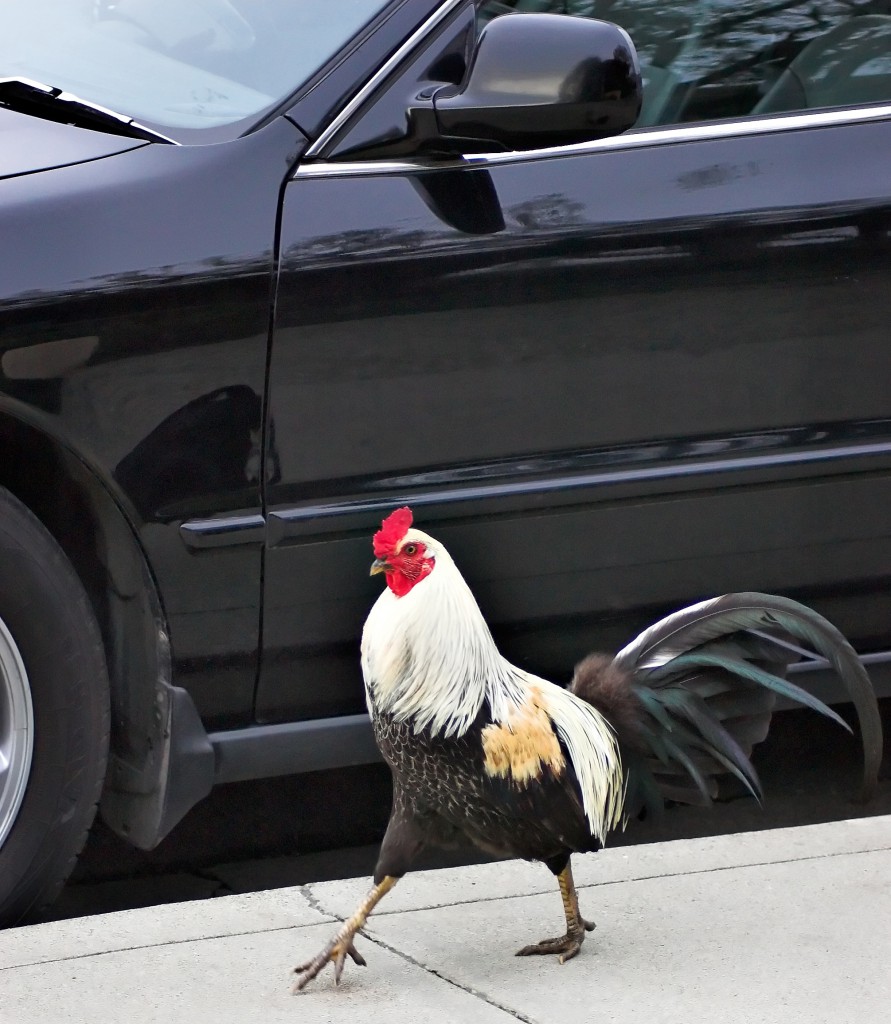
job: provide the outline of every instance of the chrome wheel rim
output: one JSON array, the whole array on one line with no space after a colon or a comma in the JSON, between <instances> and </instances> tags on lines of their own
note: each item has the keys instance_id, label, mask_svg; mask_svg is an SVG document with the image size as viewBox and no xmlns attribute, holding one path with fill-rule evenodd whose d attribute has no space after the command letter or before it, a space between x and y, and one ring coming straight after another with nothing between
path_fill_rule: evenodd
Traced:
<instances>
[{"instance_id":1,"label":"chrome wheel rim","mask_svg":"<svg viewBox=\"0 0 891 1024\"><path fill-rule=\"evenodd\" d=\"M34 721L32 699L26 670L17 646L2 619L0 619L0 849L3 846L14 824L22 803L29 778L33 753Z\"/></svg>"}]
</instances>

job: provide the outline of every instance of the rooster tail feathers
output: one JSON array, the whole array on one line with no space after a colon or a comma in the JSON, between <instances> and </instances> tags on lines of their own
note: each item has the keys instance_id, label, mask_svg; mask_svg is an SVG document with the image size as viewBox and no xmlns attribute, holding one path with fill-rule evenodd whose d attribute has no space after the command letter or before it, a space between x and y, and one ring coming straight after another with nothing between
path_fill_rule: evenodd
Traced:
<instances>
[{"instance_id":1,"label":"rooster tail feathers","mask_svg":"<svg viewBox=\"0 0 891 1024\"><path fill-rule=\"evenodd\" d=\"M821 615L791 599L754 593L730 594L685 608L655 623L622 650L612 662L594 655L578 665L571 689L597 707L612 722L623 745L632 750L665 796L702 804L715 795L710 776L732 773L757 797L761 789L750 757L753 746L765 738L777 695L782 695L849 727L830 707L784 677L789 664L803 655L825 659L837 672L857 710L864 752L863 794L868 797L876 783L882 755L882 728L875 694L863 664L843 635Z\"/></svg>"}]
</instances>

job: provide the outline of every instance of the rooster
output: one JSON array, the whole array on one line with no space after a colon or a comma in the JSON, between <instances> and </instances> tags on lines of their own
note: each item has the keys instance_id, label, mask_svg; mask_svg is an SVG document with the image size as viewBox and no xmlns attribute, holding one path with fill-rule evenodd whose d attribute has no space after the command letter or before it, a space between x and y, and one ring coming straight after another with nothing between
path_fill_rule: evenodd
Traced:
<instances>
[{"instance_id":1,"label":"rooster","mask_svg":"<svg viewBox=\"0 0 891 1024\"><path fill-rule=\"evenodd\" d=\"M513 665L500 654L471 591L442 543L412 527L412 511L402 507L387 517L374 537L372 574L384 573L387 584L364 623L361 664L375 737L394 779L393 805L369 894L318 955L297 967L295 990L301 989L332 961L338 983L347 957L364 966L353 940L374 907L405 873L423 846L470 842L487 853L542 861L557 878L566 919L566 934L520 948L517 955L556 954L561 963L577 955L592 923L582 917L571 871L570 854L601 849L609 833L645 809L658 810L666 800L707 806L716 797L719 776L735 776L757 798L761 788L750 758L753 745L765 738L778 693L846 725L832 709L784 678L787 666L803 653L798 640L825 657L838 672L857 708L864 749L864 795L875 785L882 751L882 730L874 691L857 654L835 627L804 605L779 597L752 593L727 595L688 607L654 624L613 658L592 654L579 664L567 690Z\"/></svg>"}]
</instances>

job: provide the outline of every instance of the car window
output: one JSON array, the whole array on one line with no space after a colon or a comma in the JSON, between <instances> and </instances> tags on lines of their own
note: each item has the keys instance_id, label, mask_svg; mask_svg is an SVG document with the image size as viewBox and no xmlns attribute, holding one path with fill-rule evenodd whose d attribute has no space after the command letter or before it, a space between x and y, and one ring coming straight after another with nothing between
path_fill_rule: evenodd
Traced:
<instances>
[{"instance_id":1,"label":"car window","mask_svg":"<svg viewBox=\"0 0 891 1024\"><path fill-rule=\"evenodd\" d=\"M891 100L891 0L582 0L495 0L483 4L479 13L483 22L501 14L545 10L613 21L628 31L639 53L644 84L644 106L636 127L641 127L878 102Z\"/></svg>"},{"instance_id":2,"label":"car window","mask_svg":"<svg viewBox=\"0 0 891 1024\"><path fill-rule=\"evenodd\" d=\"M88 0L8 0L0 4L0 78L24 78L50 85L149 125L188 129L216 128L255 116L291 94L377 14L390 0Z\"/></svg>"}]
</instances>

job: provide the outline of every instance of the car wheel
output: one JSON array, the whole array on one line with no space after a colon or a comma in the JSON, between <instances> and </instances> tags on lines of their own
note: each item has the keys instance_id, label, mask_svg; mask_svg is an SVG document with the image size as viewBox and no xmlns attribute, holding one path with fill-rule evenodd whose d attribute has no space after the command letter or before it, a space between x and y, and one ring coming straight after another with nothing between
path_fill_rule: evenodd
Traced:
<instances>
[{"instance_id":1,"label":"car wheel","mask_svg":"<svg viewBox=\"0 0 891 1024\"><path fill-rule=\"evenodd\" d=\"M86 593L70 562L42 524L13 496L0 487L0 926L8 926L32 916L55 898L72 869L93 820L105 773L109 728L109 688L101 634Z\"/></svg>"}]
</instances>

